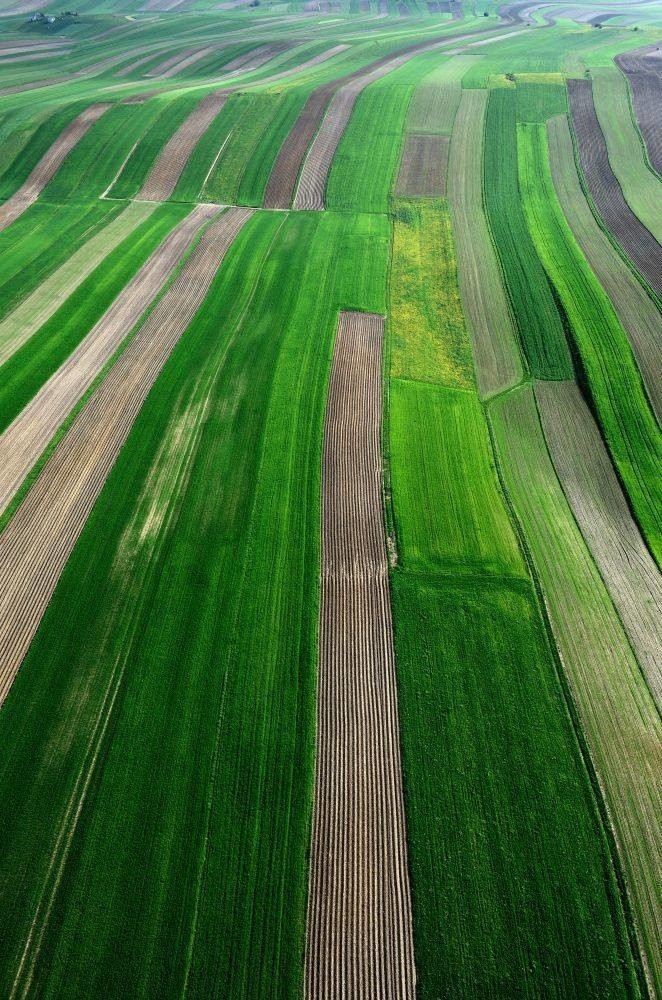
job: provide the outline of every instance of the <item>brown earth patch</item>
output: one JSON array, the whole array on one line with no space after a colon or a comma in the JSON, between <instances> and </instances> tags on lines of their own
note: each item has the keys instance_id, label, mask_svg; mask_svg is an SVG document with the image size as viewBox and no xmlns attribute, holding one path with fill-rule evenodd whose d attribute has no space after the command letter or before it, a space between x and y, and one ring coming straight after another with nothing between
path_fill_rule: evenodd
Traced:
<instances>
[{"instance_id":1,"label":"brown earth patch","mask_svg":"<svg viewBox=\"0 0 662 1000\"><path fill-rule=\"evenodd\" d=\"M446 192L446 179L450 138L448 136L416 135L411 134L406 137L395 191L399 196L410 197L444 197Z\"/></svg>"},{"instance_id":2,"label":"brown earth patch","mask_svg":"<svg viewBox=\"0 0 662 1000\"><path fill-rule=\"evenodd\" d=\"M606 227L628 257L658 295L662 295L662 247L638 218L634 214L626 201L609 162L607 147L593 103L592 84L590 80L569 79L567 83L569 104L581 168L593 202Z\"/></svg>"},{"instance_id":3,"label":"brown earth patch","mask_svg":"<svg viewBox=\"0 0 662 1000\"><path fill-rule=\"evenodd\" d=\"M343 996L366 1000L414 1000L415 979L410 899L388 567L383 520L380 435L382 401L381 372L384 319L378 315L346 312L340 314L327 402L322 469L322 576L317 723L317 750L309 890L305 982L308 1000L331 1000Z\"/></svg>"}]
</instances>

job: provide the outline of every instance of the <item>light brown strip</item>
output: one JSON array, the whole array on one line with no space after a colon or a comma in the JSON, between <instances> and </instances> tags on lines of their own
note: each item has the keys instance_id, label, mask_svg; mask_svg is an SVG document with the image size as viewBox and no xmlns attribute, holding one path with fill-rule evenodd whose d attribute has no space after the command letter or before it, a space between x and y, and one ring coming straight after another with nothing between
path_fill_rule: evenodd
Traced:
<instances>
[{"instance_id":1,"label":"light brown strip","mask_svg":"<svg viewBox=\"0 0 662 1000\"><path fill-rule=\"evenodd\" d=\"M165 201L170 197L189 158L200 139L227 101L229 94L224 91L218 91L205 96L187 117L167 143L154 165L138 195L138 200L151 201Z\"/></svg>"},{"instance_id":2,"label":"light brown strip","mask_svg":"<svg viewBox=\"0 0 662 1000\"><path fill-rule=\"evenodd\" d=\"M206 205L196 207L164 240L69 357L42 387L0 437L0 513L6 509L26 477L58 429L168 280L204 224L218 212L218 206Z\"/></svg>"},{"instance_id":3,"label":"light brown strip","mask_svg":"<svg viewBox=\"0 0 662 1000\"><path fill-rule=\"evenodd\" d=\"M236 236L251 215L250 209L230 209L209 226L180 274L72 424L0 537L0 703L6 697L70 554L143 403L170 354L198 310L225 255Z\"/></svg>"},{"instance_id":4,"label":"light brown strip","mask_svg":"<svg viewBox=\"0 0 662 1000\"><path fill-rule=\"evenodd\" d=\"M112 105L108 104L95 104L87 108L66 127L32 171L24 183L0 208L0 233L26 211L37 199L42 190L55 174L66 157L92 126Z\"/></svg>"},{"instance_id":5,"label":"light brown strip","mask_svg":"<svg viewBox=\"0 0 662 1000\"><path fill-rule=\"evenodd\" d=\"M309 896L305 981L307 1000L369 1000L414 1000L415 978L392 629L387 558L383 525L380 442L383 317L347 311L340 316L327 404L323 457L322 576L315 788Z\"/></svg>"}]
</instances>

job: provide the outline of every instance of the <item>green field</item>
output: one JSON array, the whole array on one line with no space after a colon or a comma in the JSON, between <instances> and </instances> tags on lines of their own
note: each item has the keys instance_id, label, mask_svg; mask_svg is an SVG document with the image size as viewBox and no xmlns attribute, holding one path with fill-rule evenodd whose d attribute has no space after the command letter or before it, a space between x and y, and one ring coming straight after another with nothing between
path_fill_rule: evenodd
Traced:
<instances>
[{"instance_id":1,"label":"green field","mask_svg":"<svg viewBox=\"0 0 662 1000\"><path fill-rule=\"evenodd\" d=\"M610 163L632 212L659 238L662 179L653 171L632 89L614 58L636 49L653 80L662 43L662 2L632 4L597 23L610 4L364 0L216 3L206 0L83 0L76 13L47 5L39 15L0 0L0 933L0 997L32 1000L652 1000L662 992L659 666L651 640L662 605L660 306L593 209L568 121L567 80L589 77ZM83 110L99 103L110 107L59 157L57 140ZM279 186L316 210L262 208ZM200 102L224 92L200 129Z\"/></svg>"}]
</instances>

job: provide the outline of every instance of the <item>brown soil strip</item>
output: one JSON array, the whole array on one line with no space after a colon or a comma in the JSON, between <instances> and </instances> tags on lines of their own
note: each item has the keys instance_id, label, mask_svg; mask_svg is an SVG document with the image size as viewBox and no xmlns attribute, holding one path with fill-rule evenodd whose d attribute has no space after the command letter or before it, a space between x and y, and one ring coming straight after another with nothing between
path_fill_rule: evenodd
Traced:
<instances>
[{"instance_id":1,"label":"brown soil strip","mask_svg":"<svg viewBox=\"0 0 662 1000\"><path fill-rule=\"evenodd\" d=\"M662 49L657 45L645 49L616 56L616 62L627 75L630 85L635 114L646 146L650 163L657 172L662 175L662 130L660 126L660 109L662 105Z\"/></svg>"},{"instance_id":2,"label":"brown soil strip","mask_svg":"<svg viewBox=\"0 0 662 1000\"><path fill-rule=\"evenodd\" d=\"M624 252L658 295L662 295L662 247L631 210L625 199L609 162L606 143L595 111L590 80L569 79L567 83L570 108L581 168L595 207L605 225Z\"/></svg>"},{"instance_id":3,"label":"brown soil strip","mask_svg":"<svg viewBox=\"0 0 662 1000\"><path fill-rule=\"evenodd\" d=\"M0 437L0 512L4 511L60 426L168 280L204 224L218 211L218 206L196 207L165 239L70 356L42 387Z\"/></svg>"},{"instance_id":4,"label":"brown soil strip","mask_svg":"<svg viewBox=\"0 0 662 1000\"><path fill-rule=\"evenodd\" d=\"M415 980L411 911L402 784L394 652L382 504L380 432L382 399L381 380L383 317L347 312L340 315L328 396L323 454L322 503L322 574L315 791L311 852L305 980L307 1000L335 1000L341 996L359 1000L414 1000Z\"/></svg>"},{"instance_id":5,"label":"brown soil strip","mask_svg":"<svg viewBox=\"0 0 662 1000\"><path fill-rule=\"evenodd\" d=\"M555 469L578 524L618 612L635 654L658 707L662 707L662 577L643 540L628 507L598 429L575 382L538 382L534 388L544 433Z\"/></svg>"},{"instance_id":6,"label":"brown soil strip","mask_svg":"<svg viewBox=\"0 0 662 1000\"><path fill-rule=\"evenodd\" d=\"M154 77L167 78L176 74L181 69L206 56L214 50L214 46L202 47L198 46L180 51L158 64L157 66L145 73L145 77Z\"/></svg>"},{"instance_id":7,"label":"brown soil strip","mask_svg":"<svg viewBox=\"0 0 662 1000\"><path fill-rule=\"evenodd\" d=\"M447 167L450 138L446 136L422 135L411 134L406 136L395 192L402 197L445 197Z\"/></svg>"},{"instance_id":8,"label":"brown soil strip","mask_svg":"<svg viewBox=\"0 0 662 1000\"><path fill-rule=\"evenodd\" d=\"M24 183L0 208L0 232L6 228L26 211L37 199L42 190L55 174L66 157L92 126L111 106L110 104L96 104L90 106L73 120L63 131L32 171Z\"/></svg>"},{"instance_id":9,"label":"brown soil strip","mask_svg":"<svg viewBox=\"0 0 662 1000\"><path fill-rule=\"evenodd\" d=\"M70 258L48 277L26 298L0 322L0 367L39 330L101 262L153 212L157 206L133 203L129 205L105 227L82 245Z\"/></svg>"},{"instance_id":10,"label":"brown soil strip","mask_svg":"<svg viewBox=\"0 0 662 1000\"><path fill-rule=\"evenodd\" d=\"M228 93L222 90L206 95L177 130L168 142L154 165L138 195L138 200L155 201L165 201L170 197L188 160L199 140L218 114L228 99Z\"/></svg>"},{"instance_id":11,"label":"brown soil strip","mask_svg":"<svg viewBox=\"0 0 662 1000\"><path fill-rule=\"evenodd\" d=\"M39 624L67 560L144 401L172 351L199 308L230 245L253 211L233 208L211 224L174 283L74 421L0 537L0 702L5 698Z\"/></svg>"}]
</instances>

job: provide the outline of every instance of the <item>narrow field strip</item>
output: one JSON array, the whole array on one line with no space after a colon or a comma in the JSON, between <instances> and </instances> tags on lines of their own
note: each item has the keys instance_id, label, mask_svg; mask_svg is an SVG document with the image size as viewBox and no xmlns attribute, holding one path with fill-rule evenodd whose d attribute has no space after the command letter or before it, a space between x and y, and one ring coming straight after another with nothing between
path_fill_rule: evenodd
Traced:
<instances>
[{"instance_id":1,"label":"narrow field strip","mask_svg":"<svg viewBox=\"0 0 662 1000\"><path fill-rule=\"evenodd\" d=\"M660 335L660 314L653 301L611 242L596 220L585 197L577 172L571 136L566 116L552 118L547 124L550 164L555 190L567 221L590 266L607 294L631 344L647 394L659 422L662 422L662 339Z\"/></svg>"},{"instance_id":2,"label":"narrow field strip","mask_svg":"<svg viewBox=\"0 0 662 1000\"><path fill-rule=\"evenodd\" d=\"M183 270L71 426L0 538L0 703L6 697L67 560L141 406L171 352L198 309L229 246L253 212L247 209L230 209L208 228Z\"/></svg>"},{"instance_id":3,"label":"narrow field strip","mask_svg":"<svg viewBox=\"0 0 662 1000\"><path fill-rule=\"evenodd\" d=\"M104 259L132 232L153 213L155 206L131 204L104 228L85 243L63 264L14 309L0 324L0 365L4 364L58 309Z\"/></svg>"},{"instance_id":4,"label":"narrow field strip","mask_svg":"<svg viewBox=\"0 0 662 1000\"><path fill-rule=\"evenodd\" d=\"M614 603L657 705L662 709L662 579L634 521L598 429L576 383L572 382L538 382L535 386L535 394L545 437L555 469L578 524Z\"/></svg>"},{"instance_id":5,"label":"narrow field strip","mask_svg":"<svg viewBox=\"0 0 662 1000\"><path fill-rule=\"evenodd\" d=\"M594 107L591 81L570 79L567 83L570 110L581 168L596 209L610 233L656 294L662 295L662 248L655 238L637 217L625 200L621 189L610 165L607 148Z\"/></svg>"},{"instance_id":6,"label":"narrow field strip","mask_svg":"<svg viewBox=\"0 0 662 1000\"><path fill-rule=\"evenodd\" d=\"M168 280L204 224L218 211L218 206L205 205L196 207L166 238L62 366L52 375L0 437L0 512L5 510L23 481L57 430Z\"/></svg>"},{"instance_id":7,"label":"narrow field strip","mask_svg":"<svg viewBox=\"0 0 662 1000\"><path fill-rule=\"evenodd\" d=\"M92 126L112 105L99 103L92 105L84 111L67 126L32 171L24 183L4 204L0 205L0 232L22 215L37 199L42 190L55 174L66 157Z\"/></svg>"},{"instance_id":8,"label":"narrow field strip","mask_svg":"<svg viewBox=\"0 0 662 1000\"><path fill-rule=\"evenodd\" d=\"M305 157L293 203L294 209L307 210L323 210L325 206L325 191L328 177L336 151L345 131L358 97L366 87L395 70L415 56L448 43L449 38L410 47L400 54L385 60L381 60L373 67L363 71L361 76L343 85L332 97L325 115Z\"/></svg>"},{"instance_id":9,"label":"narrow field strip","mask_svg":"<svg viewBox=\"0 0 662 1000\"><path fill-rule=\"evenodd\" d=\"M636 118L647 150L650 163L656 172L662 175L662 138L659 119L659 109L662 98L662 62L658 53L653 52L654 47L650 46L642 50L621 54L616 57L616 63L626 75L629 81Z\"/></svg>"},{"instance_id":10,"label":"narrow field strip","mask_svg":"<svg viewBox=\"0 0 662 1000\"><path fill-rule=\"evenodd\" d=\"M659 987L662 968L659 875L662 865L662 845L659 834L659 818L662 808L659 758L662 742L660 715L603 582L565 499L544 440L532 389L526 385L501 396L488 404L503 484L520 523L540 583L556 644L601 788L623 866L626 884L645 964L651 981Z\"/></svg>"},{"instance_id":11,"label":"narrow field strip","mask_svg":"<svg viewBox=\"0 0 662 1000\"><path fill-rule=\"evenodd\" d=\"M210 46L202 47L198 46L187 50L179 51L173 56L171 56L144 74L145 78L158 78L165 79L175 75L184 69L210 54L214 50L214 46ZM136 68L134 63L131 68Z\"/></svg>"},{"instance_id":12,"label":"narrow field strip","mask_svg":"<svg viewBox=\"0 0 662 1000\"><path fill-rule=\"evenodd\" d=\"M464 90L456 117L450 146L447 185L449 203L457 253L458 276L463 308L472 341L478 386L483 397L512 386L520 380L523 372L517 333L514 326L484 208L483 197L483 168L484 130L488 92L479 90Z\"/></svg>"},{"instance_id":13,"label":"narrow field strip","mask_svg":"<svg viewBox=\"0 0 662 1000\"><path fill-rule=\"evenodd\" d=\"M220 91L206 95L180 126L165 146L149 174L142 188L137 196L137 200L150 201L165 201L170 197L184 168L196 145L228 99L228 93Z\"/></svg>"},{"instance_id":14,"label":"narrow field strip","mask_svg":"<svg viewBox=\"0 0 662 1000\"><path fill-rule=\"evenodd\" d=\"M317 747L306 954L306 995L311 1000L340 997L413 1000L415 987L411 907L406 852L406 842L387 555L383 527L380 442L383 317L369 314L345 312L340 315L327 403L322 476L322 572Z\"/></svg>"},{"instance_id":15,"label":"narrow field strip","mask_svg":"<svg viewBox=\"0 0 662 1000\"><path fill-rule=\"evenodd\" d=\"M396 183L396 195L408 197L443 197L446 192L446 180L449 146L449 138L445 136L408 134L405 140L400 167Z\"/></svg>"}]
</instances>

